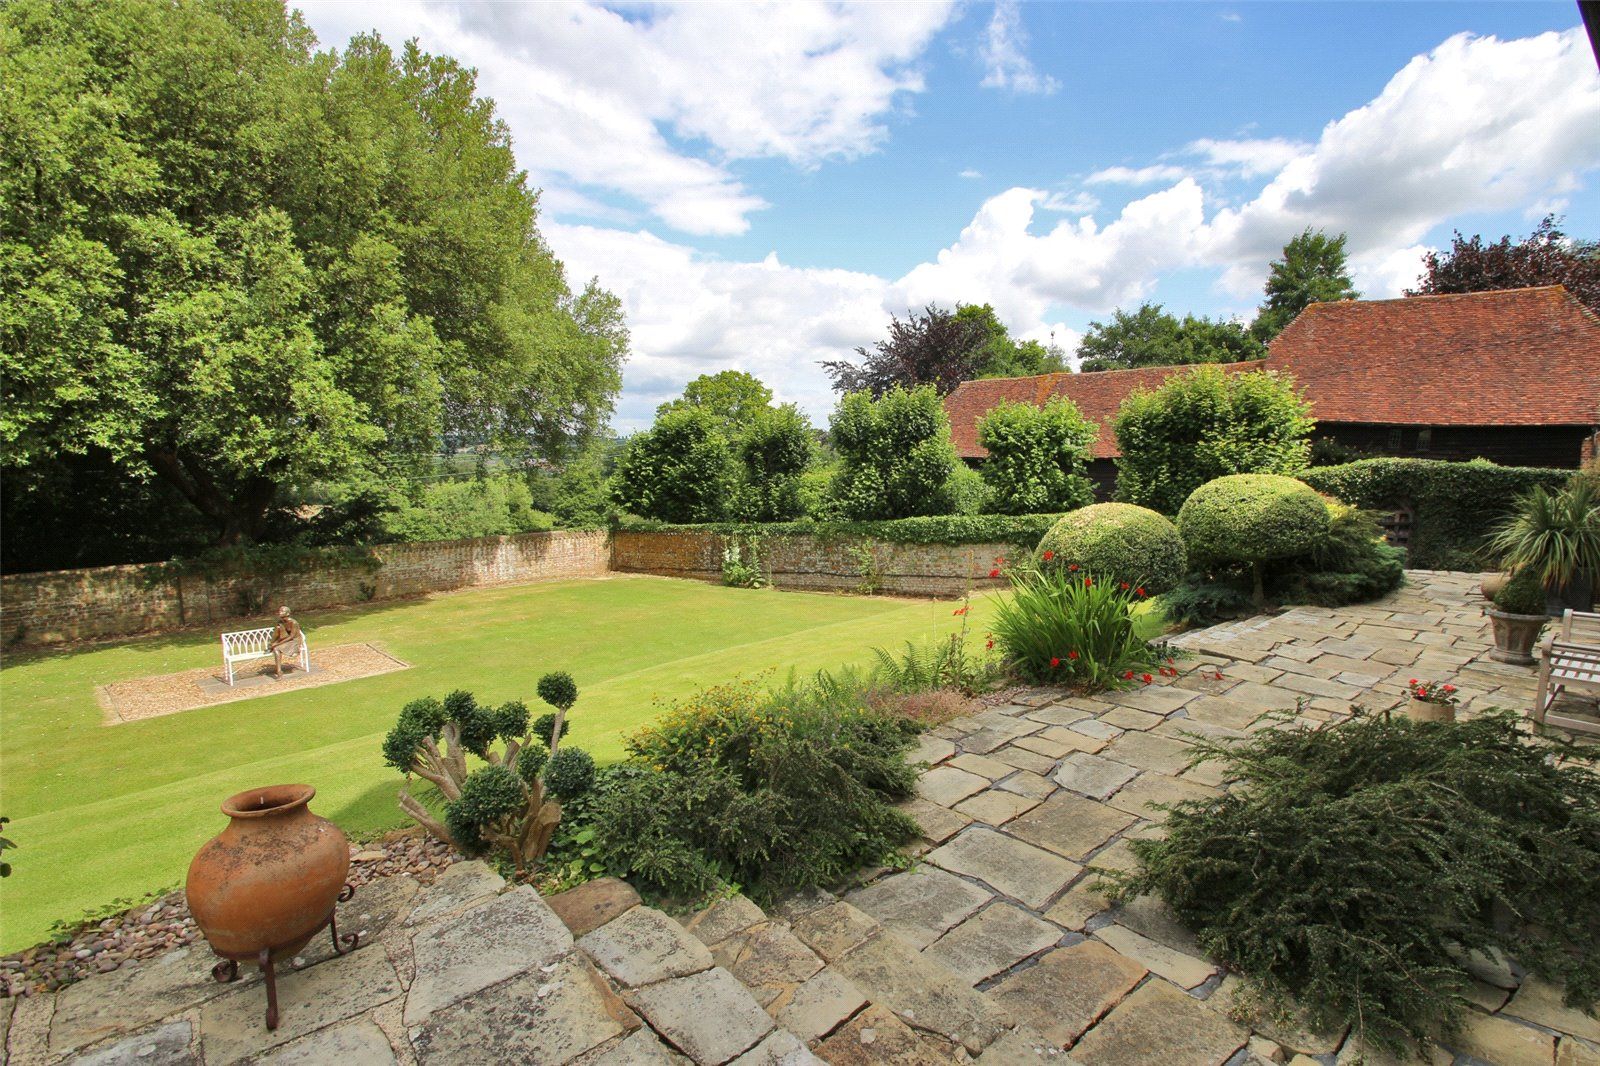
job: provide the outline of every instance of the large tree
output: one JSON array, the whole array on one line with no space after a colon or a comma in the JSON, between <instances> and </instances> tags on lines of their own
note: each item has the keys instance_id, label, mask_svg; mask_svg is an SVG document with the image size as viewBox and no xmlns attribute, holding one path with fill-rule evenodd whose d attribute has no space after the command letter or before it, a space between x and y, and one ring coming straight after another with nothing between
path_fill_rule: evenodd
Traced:
<instances>
[{"instance_id":1,"label":"large tree","mask_svg":"<svg viewBox=\"0 0 1600 1066\"><path fill-rule=\"evenodd\" d=\"M1568 238L1559 228L1559 219L1547 215L1528 236L1516 242L1508 235L1493 243L1486 243L1480 234L1468 240L1457 230L1447 253L1429 252L1424 258L1424 269L1416 288L1406 291L1407 296L1473 292L1561 284L1588 308L1600 315L1600 242Z\"/></svg>"},{"instance_id":2,"label":"large tree","mask_svg":"<svg viewBox=\"0 0 1600 1066\"><path fill-rule=\"evenodd\" d=\"M1251 327L1252 334L1263 343L1269 342L1311 303L1358 299L1359 295L1348 272L1345 233L1331 237L1322 231L1308 229L1285 244L1282 257L1272 262L1264 288L1265 298Z\"/></svg>"},{"instance_id":3,"label":"large tree","mask_svg":"<svg viewBox=\"0 0 1600 1066\"><path fill-rule=\"evenodd\" d=\"M1109 322L1091 322L1078 349L1081 371L1091 371L1241 361L1263 357L1266 348L1239 323L1186 315L1182 320L1163 310L1160 304L1144 303L1132 312L1116 310Z\"/></svg>"},{"instance_id":4,"label":"large tree","mask_svg":"<svg viewBox=\"0 0 1600 1066\"><path fill-rule=\"evenodd\" d=\"M1061 350L1031 341L1015 342L990 305L959 305L954 313L930 304L921 312L910 312L905 320L893 316L887 337L870 348L857 348L861 363L841 360L822 362L837 392L865 391L880 397L894 387L909 389L930 384L941 396L950 392L962 381L981 377L1030 375L1066 369Z\"/></svg>"},{"instance_id":5,"label":"large tree","mask_svg":"<svg viewBox=\"0 0 1600 1066\"><path fill-rule=\"evenodd\" d=\"M713 374L703 374L688 382L681 396L657 407L658 416L669 411L689 407L704 409L731 430L742 428L770 408L773 395L772 390L752 374L738 370L726 370Z\"/></svg>"},{"instance_id":6,"label":"large tree","mask_svg":"<svg viewBox=\"0 0 1600 1066\"><path fill-rule=\"evenodd\" d=\"M223 544L257 536L284 486L373 473L442 444L479 444L530 459L565 454L597 432L610 412L628 342L617 300L593 283L575 293L536 229L537 197L515 165L507 129L476 91L474 72L409 44L397 54L375 36L358 36L342 51L316 52L313 34L277 0L171 3L160 0L12 0L0 15L0 356L4 379L0 439L11 476L61 455L100 455L133 478L161 477L211 522Z\"/></svg>"}]
</instances>

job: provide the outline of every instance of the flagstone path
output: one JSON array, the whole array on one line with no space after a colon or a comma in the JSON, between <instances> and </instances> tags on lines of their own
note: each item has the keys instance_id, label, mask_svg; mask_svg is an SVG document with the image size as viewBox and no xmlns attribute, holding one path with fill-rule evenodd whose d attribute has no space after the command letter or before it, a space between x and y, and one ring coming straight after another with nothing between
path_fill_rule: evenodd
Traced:
<instances>
[{"instance_id":1,"label":"flagstone path","mask_svg":"<svg viewBox=\"0 0 1600 1066\"><path fill-rule=\"evenodd\" d=\"M1159 804L1215 793L1215 770L1187 765L1185 732L1241 737L1265 710L1288 710L1315 721L1402 704L1410 676L1452 681L1460 688L1465 715L1492 706L1525 708L1532 698L1533 672L1490 662L1474 576L1410 571L1407 587L1375 604L1334 610L1302 608L1180 636L1179 674L1133 690L1083 698L1041 689L924 735L918 757L930 765L906 808L924 831L913 869L871 871L848 887L791 898L768 913L737 895L681 922L642 904L629 886L607 878L547 899L507 885L482 863L458 863L427 887L405 876L372 883L340 910L344 928L365 930L364 947L338 958L319 940L280 981L283 1025L267 1033L258 975L227 986L209 981L210 956L198 945L75 984L55 995L0 1001L0 1041L11 1063L284 1064L534 1063L543 1066L897 1064L1076 1062L1088 1066L1290 1063L1350 1066L1360 1051L1345 1035L1255 1016L1239 988L1155 899L1114 906L1095 890L1092 868L1128 868L1133 840L1161 832ZM1600 1021L1562 1007L1560 993L1501 959L1477 959L1470 1016L1454 1048L1421 1048L1425 1063L1600 1066Z\"/></svg>"}]
</instances>

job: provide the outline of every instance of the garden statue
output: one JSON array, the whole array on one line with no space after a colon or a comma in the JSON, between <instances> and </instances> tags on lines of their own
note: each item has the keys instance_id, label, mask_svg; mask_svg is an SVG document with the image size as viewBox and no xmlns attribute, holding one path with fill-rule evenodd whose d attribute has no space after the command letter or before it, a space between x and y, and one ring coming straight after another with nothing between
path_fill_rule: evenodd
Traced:
<instances>
[{"instance_id":1,"label":"garden statue","mask_svg":"<svg viewBox=\"0 0 1600 1066\"><path fill-rule=\"evenodd\" d=\"M283 664L285 656L289 657L291 664L300 657L303 633L299 624L291 615L289 606L280 606L276 625L274 626L269 649L274 657L276 676L281 678Z\"/></svg>"}]
</instances>

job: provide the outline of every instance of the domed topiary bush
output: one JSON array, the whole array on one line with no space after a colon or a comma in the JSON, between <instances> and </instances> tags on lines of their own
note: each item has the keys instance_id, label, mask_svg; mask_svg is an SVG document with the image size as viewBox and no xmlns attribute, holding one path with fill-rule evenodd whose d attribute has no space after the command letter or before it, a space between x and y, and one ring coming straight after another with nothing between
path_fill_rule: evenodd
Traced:
<instances>
[{"instance_id":1,"label":"domed topiary bush","mask_svg":"<svg viewBox=\"0 0 1600 1066\"><path fill-rule=\"evenodd\" d=\"M1309 554L1327 537L1331 517L1324 498L1306 484L1288 476L1265 474L1243 474L1220 477L1193 491L1178 513L1178 528L1191 559L1198 563L1248 564L1254 571L1255 600L1258 607L1265 605L1263 570L1266 561Z\"/></svg>"},{"instance_id":2,"label":"domed topiary bush","mask_svg":"<svg viewBox=\"0 0 1600 1066\"><path fill-rule=\"evenodd\" d=\"M1185 543L1174 523L1153 510L1126 503L1104 503L1085 507L1063 516L1042 538L1037 550L1042 561L1048 553L1050 565L1076 566L1103 579L1125 581L1142 585L1152 595L1172 589L1186 572Z\"/></svg>"}]
</instances>

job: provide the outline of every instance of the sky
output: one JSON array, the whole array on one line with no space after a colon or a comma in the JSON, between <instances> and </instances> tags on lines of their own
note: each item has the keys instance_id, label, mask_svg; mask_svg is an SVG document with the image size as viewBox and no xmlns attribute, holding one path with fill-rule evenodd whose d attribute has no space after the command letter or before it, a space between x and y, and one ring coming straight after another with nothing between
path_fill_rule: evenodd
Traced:
<instances>
[{"instance_id":1,"label":"sky","mask_svg":"<svg viewBox=\"0 0 1600 1066\"><path fill-rule=\"evenodd\" d=\"M373 31L470 64L511 131L519 162L541 193L540 230L578 287L593 276L622 299L633 342L613 425L634 432L693 377L733 367L752 372L823 425L836 400L819 365L884 337L890 318L930 304L990 303L1016 337L1052 341L1071 353L1089 324L1150 299L1175 313L1251 318L1269 265L1289 238L1309 227L1347 233L1356 287L1368 298L1396 297L1416 280L1425 251L1448 247L1452 233L1522 236L1553 211L1572 235L1600 239L1600 76L1574 3L820 3L471 3L458 0L316 0L298 5L324 46L342 47L353 33Z\"/></svg>"}]
</instances>

